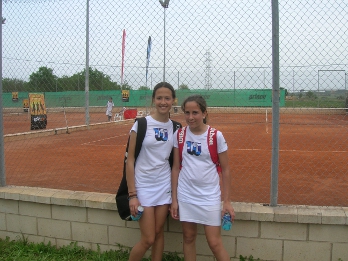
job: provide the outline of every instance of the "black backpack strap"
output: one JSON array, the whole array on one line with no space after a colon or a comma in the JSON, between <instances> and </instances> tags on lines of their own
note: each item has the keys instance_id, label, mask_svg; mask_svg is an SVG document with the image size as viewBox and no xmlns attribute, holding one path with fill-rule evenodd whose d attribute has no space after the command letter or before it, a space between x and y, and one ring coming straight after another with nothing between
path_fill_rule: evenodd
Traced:
<instances>
[{"instance_id":1,"label":"black backpack strap","mask_svg":"<svg viewBox=\"0 0 348 261\"><path fill-rule=\"evenodd\" d=\"M173 121L172 119L173 127L173 133L178 129L182 127L182 124L176 121Z\"/></svg>"},{"instance_id":2,"label":"black backpack strap","mask_svg":"<svg viewBox=\"0 0 348 261\"><path fill-rule=\"evenodd\" d=\"M141 117L143 118L137 118L136 117L135 122L137 121L138 123L138 127L136 141L135 153L134 157L136 161L141 149L142 143L145 137L147 126L147 121L145 117ZM129 135L126 147L126 151L124 159L124 163L125 165L127 160L128 154L128 149L129 145L130 135ZM125 166L124 168L124 174L125 172Z\"/></svg>"},{"instance_id":3,"label":"black backpack strap","mask_svg":"<svg viewBox=\"0 0 348 261\"><path fill-rule=\"evenodd\" d=\"M182 124L178 122L172 120L173 126L173 132L174 134L176 130L182 127ZM173 148L172 150L169 157L169 162L171 168L173 164ZM173 137L174 139L176 138L174 137Z\"/></svg>"},{"instance_id":4,"label":"black backpack strap","mask_svg":"<svg viewBox=\"0 0 348 261\"><path fill-rule=\"evenodd\" d=\"M137 138L136 139L135 155L134 156L135 160L136 160L140 152L142 146L143 140L144 140L147 128L147 121L145 117L140 117L142 118L138 118L134 120L138 122Z\"/></svg>"}]
</instances>

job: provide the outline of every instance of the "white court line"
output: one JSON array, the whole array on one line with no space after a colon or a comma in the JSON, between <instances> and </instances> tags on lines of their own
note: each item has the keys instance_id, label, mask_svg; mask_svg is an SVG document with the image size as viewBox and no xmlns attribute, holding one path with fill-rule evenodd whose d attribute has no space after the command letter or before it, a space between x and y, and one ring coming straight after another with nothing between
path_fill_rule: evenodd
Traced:
<instances>
[{"instance_id":1,"label":"white court line","mask_svg":"<svg viewBox=\"0 0 348 261\"><path fill-rule=\"evenodd\" d=\"M103 141L112 139L122 137L127 135L129 134L122 134L124 135L114 136L102 139L92 141L85 143L80 144L83 145L89 145L104 146L116 146L114 145L101 145L95 144L93 143L101 142ZM124 144L120 146L125 146L125 144Z\"/></svg>"}]
</instances>

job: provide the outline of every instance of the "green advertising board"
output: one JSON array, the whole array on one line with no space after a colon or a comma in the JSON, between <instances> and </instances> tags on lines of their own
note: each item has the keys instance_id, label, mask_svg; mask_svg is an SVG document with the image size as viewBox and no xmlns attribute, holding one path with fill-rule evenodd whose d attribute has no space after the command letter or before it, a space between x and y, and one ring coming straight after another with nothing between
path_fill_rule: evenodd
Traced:
<instances>
[{"instance_id":1,"label":"green advertising board","mask_svg":"<svg viewBox=\"0 0 348 261\"><path fill-rule=\"evenodd\" d=\"M176 94L178 101L178 106L182 103L184 99L190 95L197 94L202 95L206 100L209 107L272 107L272 89L245 89L223 90L201 90L177 90ZM126 107L147 107L151 106L152 98L152 90L129 90L129 102L124 102L122 98L122 94L120 90L113 91L89 91L89 106L105 106L110 97L112 96L115 106ZM58 107L85 107L85 91L72 91L70 92L48 92L44 93L47 108ZM22 92L18 92L18 102L14 102L12 98L12 93L3 93L3 105L5 108L18 107L22 107L22 101L28 98L28 93ZM281 88L279 100L281 107L285 106L285 90Z\"/></svg>"}]
</instances>

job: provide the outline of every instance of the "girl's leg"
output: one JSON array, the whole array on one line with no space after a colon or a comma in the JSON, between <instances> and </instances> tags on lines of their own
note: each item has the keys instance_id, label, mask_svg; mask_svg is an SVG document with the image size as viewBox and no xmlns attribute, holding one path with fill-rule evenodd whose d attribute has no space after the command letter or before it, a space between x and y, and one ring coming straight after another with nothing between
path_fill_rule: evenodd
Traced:
<instances>
[{"instance_id":1,"label":"girl's leg","mask_svg":"<svg viewBox=\"0 0 348 261\"><path fill-rule=\"evenodd\" d=\"M144 207L144 211L139 221L140 230L141 234L141 238L139 242L132 248L131 253L130 251L129 261L139 261L142 259L146 252L153 244L155 240L155 214L154 207Z\"/></svg>"},{"instance_id":2,"label":"girl's leg","mask_svg":"<svg viewBox=\"0 0 348 261\"><path fill-rule=\"evenodd\" d=\"M169 205L163 205L161 206L156 206L154 210L155 222L155 240L151 250L151 260L154 261L161 261L162 259L163 252L164 248L164 226L168 213Z\"/></svg>"},{"instance_id":3,"label":"girl's leg","mask_svg":"<svg viewBox=\"0 0 348 261\"><path fill-rule=\"evenodd\" d=\"M218 261L228 261L231 259L230 258L226 250L223 245L221 234L221 228L218 226L204 226L206 236L208 244L215 257Z\"/></svg>"},{"instance_id":4,"label":"girl's leg","mask_svg":"<svg viewBox=\"0 0 348 261\"><path fill-rule=\"evenodd\" d=\"M196 243L197 229L197 225L196 223L186 222L182 222L183 234L183 249L185 261L196 261Z\"/></svg>"}]
</instances>

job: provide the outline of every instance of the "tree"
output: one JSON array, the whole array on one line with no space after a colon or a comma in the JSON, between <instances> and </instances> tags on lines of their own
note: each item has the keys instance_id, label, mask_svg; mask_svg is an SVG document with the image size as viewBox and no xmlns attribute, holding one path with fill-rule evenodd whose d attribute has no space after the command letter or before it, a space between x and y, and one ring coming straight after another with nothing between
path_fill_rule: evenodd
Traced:
<instances>
[{"instance_id":1,"label":"tree","mask_svg":"<svg viewBox=\"0 0 348 261\"><path fill-rule=\"evenodd\" d=\"M75 83L74 78L73 76L65 76L65 75L58 79L57 80L57 91L73 91L77 90L77 83Z\"/></svg>"},{"instance_id":2,"label":"tree","mask_svg":"<svg viewBox=\"0 0 348 261\"><path fill-rule=\"evenodd\" d=\"M111 77L96 69L92 69L90 66L89 71L89 81L90 85L89 86L89 90L93 91L102 90L118 90L122 88L116 83L111 81ZM85 75L85 71L84 70L83 75Z\"/></svg>"},{"instance_id":3,"label":"tree","mask_svg":"<svg viewBox=\"0 0 348 261\"><path fill-rule=\"evenodd\" d=\"M62 77L58 77L53 74L53 69L45 67L40 67L37 72L32 73L29 78L29 82L27 83L23 81L14 79L4 78L3 81L3 86L6 86L6 91L17 91L40 92L51 92L74 91L83 91L85 88L85 80L86 70L76 73L71 76L63 75ZM96 69L89 67L89 91L106 90L120 90L121 86L116 83L118 82L112 82L111 77ZM125 83L123 89L132 89L132 87Z\"/></svg>"},{"instance_id":4,"label":"tree","mask_svg":"<svg viewBox=\"0 0 348 261\"><path fill-rule=\"evenodd\" d=\"M19 79L3 78L2 82L3 88L3 92L23 92L27 90L25 89L27 84L25 81Z\"/></svg>"},{"instance_id":5,"label":"tree","mask_svg":"<svg viewBox=\"0 0 348 261\"><path fill-rule=\"evenodd\" d=\"M104 79L108 77L103 72L96 70L98 69L92 69L90 66L89 71L89 90L95 91L97 90L101 90L105 89L103 87Z\"/></svg>"},{"instance_id":6,"label":"tree","mask_svg":"<svg viewBox=\"0 0 348 261\"><path fill-rule=\"evenodd\" d=\"M141 86L137 89L140 90L150 90L150 88L145 86Z\"/></svg>"},{"instance_id":7,"label":"tree","mask_svg":"<svg viewBox=\"0 0 348 261\"><path fill-rule=\"evenodd\" d=\"M54 91L56 90L56 82L57 78L58 77L53 74L53 69L45 67L40 67L38 71L31 74L29 78L28 89L29 93L31 91L41 92Z\"/></svg>"},{"instance_id":8,"label":"tree","mask_svg":"<svg viewBox=\"0 0 348 261\"><path fill-rule=\"evenodd\" d=\"M133 89L127 82L126 80L125 82L121 87L122 90L132 90Z\"/></svg>"},{"instance_id":9,"label":"tree","mask_svg":"<svg viewBox=\"0 0 348 261\"><path fill-rule=\"evenodd\" d=\"M111 77L96 69L89 67L89 91L108 90L120 90L121 86L116 83L118 82L112 82ZM70 90L71 91L79 91L84 90L85 86L85 80L86 70L84 69L83 71L76 73L69 77L65 75L62 79L62 90L66 91ZM61 82L61 79L57 80Z\"/></svg>"},{"instance_id":10,"label":"tree","mask_svg":"<svg viewBox=\"0 0 348 261\"><path fill-rule=\"evenodd\" d=\"M62 76L62 77L58 79L58 91L83 91L85 88L85 71L81 71L81 72L76 73L71 76Z\"/></svg>"},{"instance_id":11,"label":"tree","mask_svg":"<svg viewBox=\"0 0 348 261\"><path fill-rule=\"evenodd\" d=\"M189 90L189 89L188 85L184 84L182 84L179 86L179 90Z\"/></svg>"}]
</instances>

